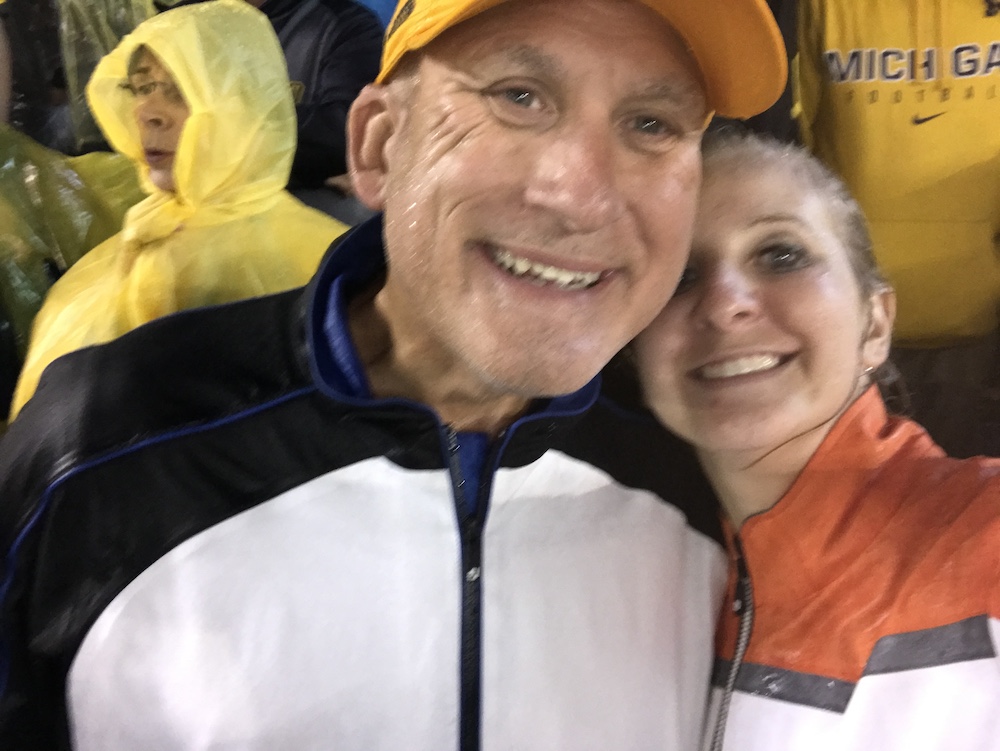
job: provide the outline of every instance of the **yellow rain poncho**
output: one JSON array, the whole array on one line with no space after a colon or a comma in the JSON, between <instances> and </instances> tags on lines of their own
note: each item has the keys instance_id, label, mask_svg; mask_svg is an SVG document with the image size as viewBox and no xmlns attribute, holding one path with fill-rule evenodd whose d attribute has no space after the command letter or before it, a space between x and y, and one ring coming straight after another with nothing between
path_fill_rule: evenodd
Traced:
<instances>
[{"instance_id":1,"label":"yellow rain poncho","mask_svg":"<svg viewBox=\"0 0 1000 751\"><path fill-rule=\"evenodd\" d=\"M55 358L82 347L111 340L150 320L180 310L277 292L305 284L332 240L346 230L346 226L298 202L285 189L296 144L294 107L282 51L266 17L243 0L217 0L169 10L143 23L98 65L86 91L95 117L112 146L138 164L142 186L151 195L128 211L122 231L92 250L53 286L35 322L31 343L11 409L12 419L34 391L43 369ZM169 71L191 110L178 143L173 170L176 193L162 192L151 183L133 111L136 100L123 87L132 53L143 44Z\"/></svg>"}]
</instances>

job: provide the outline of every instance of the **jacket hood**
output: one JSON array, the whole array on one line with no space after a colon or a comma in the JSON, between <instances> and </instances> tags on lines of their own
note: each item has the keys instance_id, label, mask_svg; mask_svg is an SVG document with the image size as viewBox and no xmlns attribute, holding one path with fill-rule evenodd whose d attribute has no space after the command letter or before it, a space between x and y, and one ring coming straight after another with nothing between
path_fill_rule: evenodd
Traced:
<instances>
[{"instance_id":1,"label":"jacket hood","mask_svg":"<svg viewBox=\"0 0 1000 751\"><path fill-rule=\"evenodd\" d=\"M209 225L266 210L276 201L287 182L296 145L295 111L283 53L267 17L243 0L216 0L166 11L142 23L99 63L87 87L87 97L96 119L113 147L137 163L142 185L150 197L135 207L125 221L125 238L145 242L167 236L182 225ZM134 113L134 96L121 86L127 79L129 61L140 44L150 50L169 71L191 110L180 137L174 163L175 194L161 191L151 183Z\"/></svg>"}]
</instances>

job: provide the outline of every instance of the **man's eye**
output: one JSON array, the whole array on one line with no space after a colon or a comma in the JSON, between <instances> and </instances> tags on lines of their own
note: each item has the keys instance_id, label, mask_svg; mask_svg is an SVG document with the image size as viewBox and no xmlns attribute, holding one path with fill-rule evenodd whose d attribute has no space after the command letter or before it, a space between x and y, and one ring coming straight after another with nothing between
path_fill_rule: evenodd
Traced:
<instances>
[{"instance_id":1,"label":"man's eye","mask_svg":"<svg viewBox=\"0 0 1000 751\"><path fill-rule=\"evenodd\" d=\"M517 88L508 88L500 91L498 94L508 101L521 107L528 108L538 105L538 96L533 92L525 89Z\"/></svg>"},{"instance_id":2,"label":"man's eye","mask_svg":"<svg viewBox=\"0 0 1000 751\"><path fill-rule=\"evenodd\" d=\"M544 127L552 123L558 114L557 109L542 87L536 87L515 82L503 81L481 92L487 101L492 112L499 122L509 126L521 128L535 128Z\"/></svg>"},{"instance_id":3,"label":"man's eye","mask_svg":"<svg viewBox=\"0 0 1000 751\"><path fill-rule=\"evenodd\" d=\"M631 125L634 130L647 135L661 135L672 131L660 118L649 116L637 116L632 119Z\"/></svg>"},{"instance_id":4,"label":"man's eye","mask_svg":"<svg viewBox=\"0 0 1000 751\"><path fill-rule=\"evenodd\" d=\"M765 247L758 253L759 262L769 271L780 273L797 270L811 264L812 259L807 250L800 245L792 243L776 243Z\"/></svg>"}]
</instances>

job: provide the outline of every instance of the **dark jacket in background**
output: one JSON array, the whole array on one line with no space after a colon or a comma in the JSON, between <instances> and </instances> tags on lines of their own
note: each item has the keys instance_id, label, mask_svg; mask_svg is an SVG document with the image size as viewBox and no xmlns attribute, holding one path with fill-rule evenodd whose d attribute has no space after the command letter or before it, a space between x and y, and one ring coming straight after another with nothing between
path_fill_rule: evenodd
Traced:
<instances>
[{"instance_id":1,"label":"dark jacket in background","mask_svg":"<svg viewBox=\"0 0 1000 751\"><path fill-rule=\"evenodd\" d=\"M271 21L285 54L290 78L294 85L298 123L298 145L292 167L291 187L314 187L320 185L326 178L346 172L346 116L351 103L363 87L374 80L378 72L382 47L382 28L376 14L352 0L268 0L260 8Z\"/></svg>"}]
</instances>

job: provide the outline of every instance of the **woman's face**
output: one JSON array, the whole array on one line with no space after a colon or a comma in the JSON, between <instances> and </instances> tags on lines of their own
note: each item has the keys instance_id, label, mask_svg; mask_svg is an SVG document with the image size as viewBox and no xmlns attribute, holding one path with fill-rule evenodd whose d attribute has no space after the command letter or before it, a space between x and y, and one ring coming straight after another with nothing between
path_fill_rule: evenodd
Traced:
<instances>
[{"instance_id":1,"label":"woman's face","mask_svg":"<svg viewBox=\"0 0 1000 751\"><path fill-rule=\"evenodd\" d=\"M703 451L766 453L800 436L826 430L866 384L865 369L880 365L887 355L893 311L892 292L881 291L864 300L847 253L834 229L823 199L798 178L779 166L717 164L705 176L688 270L672 300L634 343L646 399L663 423Z\"/></svg>"},{"instance_id":2,"label":"woman's face","mask_svg":"<svg viewBox=\"0 0 1000 751\"><path fill-rule=\"evenodd\" d=\"M177 149L183 127L189 115L189 107L170 74L155 56L147 51L142 51L128 79L129 88L135 96L134 114L138 128L145 160L150 169L150 180L158 189L170 192L176 190L173 169Z\"/></svg>"}]
</instances>

